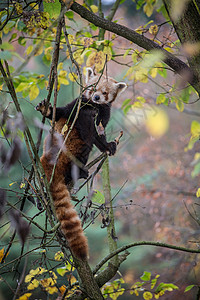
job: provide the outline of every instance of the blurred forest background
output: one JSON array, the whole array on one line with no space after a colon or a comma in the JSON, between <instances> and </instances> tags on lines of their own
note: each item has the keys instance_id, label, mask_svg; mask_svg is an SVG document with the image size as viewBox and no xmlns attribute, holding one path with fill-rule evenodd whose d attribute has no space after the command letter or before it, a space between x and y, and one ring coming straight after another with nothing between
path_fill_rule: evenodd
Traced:
<instances>
[{"instance_id":1,"label":"blurred forest background","mask_svg":"<svg viewBox=\"0 0 200 300\"><path fill-rule=\"evenodd\" d=\"M165 65L160 63L159 53L152 53L150 65L143 49L121 37L116 36L106 31L104 40L112 41L112 58L106 64L106 73L119 81L126 81L128 88L113 105L111 119L106 131L108 140L113 140L122 129L124 133L115 156L109 158L112 201L114 210L117 242L119 246L139 241L157 241L196 249L196 244L199 239L199 200L196 195L199 185L199 168L197 164L199 159L199 141L191 146L191 124L198 124L200 115L199 110L200 106L197 93ZM125 291L118 299L143 299L142 295L130 294L130 289L134 282L138 282L144 271L151 273L153 277L160 275L159 281L176 284L180 288L164 295L162 299L196 299L199 283L200 267L198 254L187 253L159 247L139 246L127 250L131 253L121 266L116 278L123 278ZM37 141L40 128L41 117L34 107L47 96L46 83L48 79L51 60L47 57L54 50L51 44L31 57L34 36L39 34L31 28L29 34L18 31L10 24L10 28L4 27L1 33L3 44L8 42L14 48L2 50L18 53L7 60L13 68L13 76L19 102L34 141ZM17 113L1 77L1 151L9 153L11 139L17 135L21 140L21 154L16 164L1 169L0 180L0 188L6 191L8 203L1 220L0 235L0 251L2 256L10 242L14 229L10 224L8 214L12 205L19 208L27 182L25 179L32 166L23 138L21 117ZM158 41L174 54L182 58L185 53L167 16L161 1L157 1L153 11L148 14L139 4L132 1L123 1L114 15L117 22L145 35L150 39ZM44 254L40 247L41 239L41 231L32 224L27 242L24 246L29 255L19 259L21 252L21 244L16 236L0 271L1 300L13 299L12 293L23 270L23 266L27 263L26 270L36 269L48 258L48 268L53 269L60 263L53 258L59 249L58 245L50 246ZM84 225L90 248L90 264L94 267L98 261L108 254L106 230L101 222L105 215L98 200L88 211L89 216ZM75 69L66 53L66 47L62 46L60 52L59 68L60 84L58 98L58 106L65 105L79 95L78 84L68 77ZM93 38L98 28L88 29L88 22L82 19L74 13L66 21L68 33L72 35L79 33L79 37ZM32 198L37 198L32 186L23 211L38 224L43 227L47 221L46 212L41 213ZM145 77L136 77L129 71L133 63L138 65L144 57L144 68L148 69ZM103 193L101 171L95 176L93 188ZM108 14L113 3L106 0L101 2L104 15ZM9 121L6 126L9 133L6 137L3 119L5 108L9 116ZM88 196L88 185L75 195L80 199ZM32 299L60 299L52 295L47 298L38 291ZM98 150L94 148L90 160L99 155ZM20 69L22 62L18 57L28 60L24 68ZM160 70L153 73L157 57ZM82 67L89 63L87 55L83 58ZM84 202L76 209L84 214ZM185 288L190 285L196 286L185 294ZM59 281L60 287L65 281L61 275ZM84 180L79 180L75 187L79 187ZM31 83L33 87L32 91L27 86ZM93 9L98 4L93 2ZM23 19L18 26L23 26ZM45 129L43 137L48 133ZM38 153L42 153L42 145ZM56 35L53 28L52 34Z\"/></svg>"}]
</instances>

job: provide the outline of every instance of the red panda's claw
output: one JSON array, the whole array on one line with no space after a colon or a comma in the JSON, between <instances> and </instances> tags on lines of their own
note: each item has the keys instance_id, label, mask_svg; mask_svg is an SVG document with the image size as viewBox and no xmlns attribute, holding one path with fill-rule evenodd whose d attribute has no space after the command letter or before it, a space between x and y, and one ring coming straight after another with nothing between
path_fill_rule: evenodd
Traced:
<instances>
[{"instance_id":1,"label":"red panda's claw","mask_svg":"<svg viewBox=\"0 0 200 300\"><path fill-rule=\"evenodd\" d=\"M115 141L113 142L108 143L109 147L108 145L109 156L111 156L115 154L117 147L117 145Z\"/></svg>"}]
</instances>

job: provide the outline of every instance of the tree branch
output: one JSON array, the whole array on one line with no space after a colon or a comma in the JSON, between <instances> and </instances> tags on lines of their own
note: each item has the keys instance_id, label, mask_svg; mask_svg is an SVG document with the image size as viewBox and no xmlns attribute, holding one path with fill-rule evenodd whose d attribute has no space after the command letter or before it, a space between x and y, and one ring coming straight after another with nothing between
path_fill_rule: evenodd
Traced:
<instances>
[{"instance_id":1,"label":"tree branch","mask_svg":"<svg viewBox=\"0 0 200 300\"><path fill-rule=\"evenodd\" d=\"M200 255L200 249L192 249L179 246L172 245L164 243L159 242L147 241L141 241L133 243L123 246L119 248L115 251L106 256L103 260L98 263L93 271L94 274L109 260L114 256L130 248L136 247L139 246L153 246L166 248L179 251L191 253L199 253Z\"/></svg>"},{"instance_id":2,"label":"tree branch","mask_svg":"<svg viewBox=\"0 0 200 300\"><path fill-rule=\"evenodd\" d=\"M78 14L84 19L92 23L97 26L114 33L128 40L149 51L152 50L160 50L163 54L163 61L181 76L187 74L187 80L200 94L199 86L198 82L200 82L198 78L187 64L177 58L172 54L165 50L160 46L153 41L149 39L144 36L139 34L133 30L130 29L125 26L115 23L100 17L91 12L76 2L74 2L71 7L71 9Z\"/></svg>"}]
</instances>

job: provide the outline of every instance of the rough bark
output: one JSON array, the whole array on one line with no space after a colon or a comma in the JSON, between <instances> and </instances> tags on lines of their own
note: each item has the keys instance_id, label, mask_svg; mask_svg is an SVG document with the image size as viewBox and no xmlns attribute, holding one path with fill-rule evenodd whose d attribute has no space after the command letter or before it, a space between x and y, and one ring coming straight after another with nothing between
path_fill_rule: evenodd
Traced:
<instances>
[{"instance_id":1,"label":"rough bark","mask_svg":"<svg viewBox=\"0 0 200 300\"><path fill-rule=\"evenodd\" d=\"M199 69L200 61L200 45L197 43L200 43L200 8L199 1L192 1L186 2L183 10L180 16L174 17L173 8L173 0L163 0L165 7L172 22L175 30L182 45L188 44L192 47L193 44L196 49L197 44L198 46L199 49L197 51L193 50L192 55L188 55L187 58L189 65L194 73L196 78L200 81L200 67Z\"/></svg>"}]
</instances>

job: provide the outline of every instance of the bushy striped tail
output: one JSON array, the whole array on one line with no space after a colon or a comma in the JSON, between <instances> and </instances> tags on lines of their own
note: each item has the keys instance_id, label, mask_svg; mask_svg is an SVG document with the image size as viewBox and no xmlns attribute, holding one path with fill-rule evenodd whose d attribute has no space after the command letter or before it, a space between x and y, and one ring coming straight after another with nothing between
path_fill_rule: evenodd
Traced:
<instances>
[{"instance_id":1,"label":"bushy striped tail","mask_svg":"<svg viewBox=\"0 0 200 300\"><path fill-rule=\"evenodd\" d=\"M70 194L65 183L64 174L65 169L63 166L61 158L56 166L52 182L50 188L55 207L56 215L61 224L61 230L65 236L71 250L76 257L82 260L88 259L88 243L83 231L80 218L78 216L76 211L73 207ZM50 162L50 158L44 153L41 158L41 162L43 166L48 181L50 181L52 172L53 166Z\"/></svg>"},{"instance_id":2,"label":"bushy striped tail","mask_svg":"<svg viewBox=\"0 0 200 300\"><path fill-rule=\"evenodd\" d=\"M57 217L61 224L61 229L67 240L70 248L74 255L79 259L84 260L88 258L88 243L83 231L80 218L78 216L76 211L73 207L71 201L71 197L66 185L60 182L55 185L51 187L51 191L54 202Z\"/></svg>"}]
</instances>

